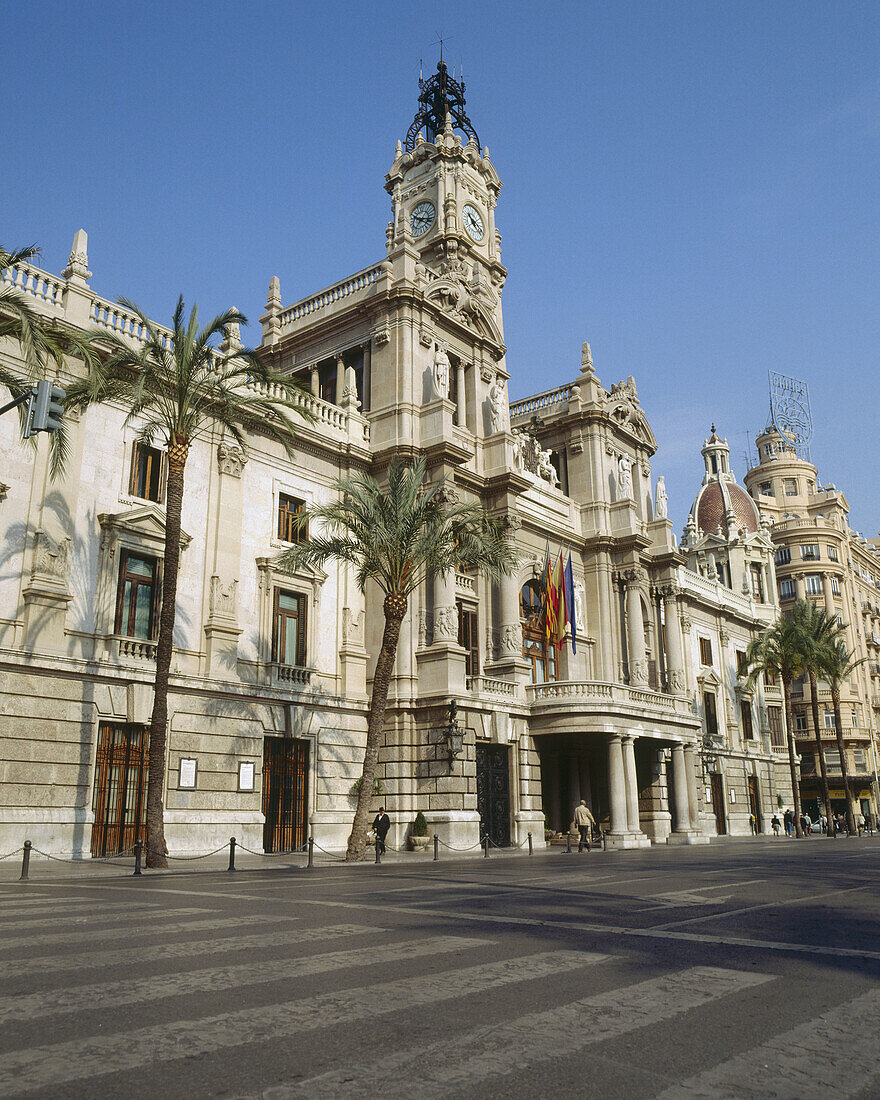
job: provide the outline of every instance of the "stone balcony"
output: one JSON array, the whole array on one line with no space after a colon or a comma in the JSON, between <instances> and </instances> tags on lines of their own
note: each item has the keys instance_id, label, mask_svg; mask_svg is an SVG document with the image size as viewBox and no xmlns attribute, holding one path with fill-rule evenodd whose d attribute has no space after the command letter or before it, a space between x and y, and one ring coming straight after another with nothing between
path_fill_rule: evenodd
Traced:
<instances>
[{"instance_id":1,"label":"stone balcony","mask_svg":"<svg viewBox=\"0 0 880 1100\"><path fill-rule=\"evenodd\" d=\"M700 728L700 718L694 713L690 701L686 698L604 681L558 681L526 685L526 698L530 706L533 732L539 735L561 732L610 732L610 727L631 730L641 736L656 736L661 739L670 732L677 736L692 737Z\"/></svg>"}]
</instances>

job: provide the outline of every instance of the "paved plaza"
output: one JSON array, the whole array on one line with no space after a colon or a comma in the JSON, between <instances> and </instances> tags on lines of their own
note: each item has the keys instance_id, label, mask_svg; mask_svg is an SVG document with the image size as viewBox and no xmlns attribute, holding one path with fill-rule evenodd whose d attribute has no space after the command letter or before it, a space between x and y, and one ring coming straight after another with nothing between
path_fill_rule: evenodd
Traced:
<instances>
[{"instance_id":1,"label":"paved plaza","mask_svg":"<svg viewBox=\"0 0 880 1100\"><path fill-rule=\"evenodd\" d=\"M214 870L131 875L128 866L77 868L35 860L28 883L18 883L13 860L0 865L0 1095L51 1097L319 1098L324 1097L783 1097L876 1097L880 1091L880 899L880 837L842 840L740 840L691 849L494 856L467 860L414 859L306 870L299 858L253 861L235 874Z\"/></svg>"}]
</instances>

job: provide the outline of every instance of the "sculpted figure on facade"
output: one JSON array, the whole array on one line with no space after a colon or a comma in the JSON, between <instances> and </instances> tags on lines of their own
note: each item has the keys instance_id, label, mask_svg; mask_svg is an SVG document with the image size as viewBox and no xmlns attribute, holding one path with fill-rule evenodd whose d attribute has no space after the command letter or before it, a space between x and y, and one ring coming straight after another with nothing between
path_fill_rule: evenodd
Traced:
<instances>
[{"instance_id":1,"label":"sculpted figure on facade","mask_svg":"<svg viewBox=\"0 0 880 1100\"><path fill-rule=\"evenodd\" d=\"M457 609L453 607L440 607L435 609L433 619L433 635L434 641L456 641L458 636Z\"/></svg>"},{"instance_id":2,"label":"sculpted figure on facade","mask_svg":"<svg viewBox=\"0 0 880 1100\"><path fill-rule=\"evenodd\" d=\"M538 448L537 459L537 470L538 476L547 481L555 488L558 484L558 475L551 461L551 451Z\"/></svg>"},{"instance_id":3,"label":"sculpted figure on facade","mask_svg":"<svg viewBox=\"0 0 880 1100\"><path fill-rule=\"evenodd\" d=\"M235 619L237 612L237 589L238 581L234 578L226 587L222 584L219 575L213 575L210 580L209 603L209 611L212 618L216 616Z\"/></svg>"},{"instance_id":4,"label":"sculpted figure on facade","mask_svg":"<svg viewBox=\"0 0 880 1100\"><path fill-rule=\"evenodd\" d=\"M504 386L502 382L497 376L490 386L488 394L491 429L493 433L506 430L507 425L507 405Z\"/></svg>"},{"instance_id":5,"label":"sculpted figure on facade","mask_svg":"<svg viewBox=\"0 0 880 1100\"><path fill-rule=\"evenodd\" d=\"M662 475L658 477L655 495L655 517L658 519L666 519L668 514L668 500L665 485L664 477Z\"/></svg>"},{"instance_id":6,"label":"sculpted figure on facade","mask_svg":"<svg viewBox=\"0 0 880 1100\"><path fill-rule=\"evenodd\" d=\"M633 495L632 466L632 459L625 453L619 456L617 465L616 482L618 499L632 499Z\"/></svg>"},{"instance_id":7,"label":"sculpted figure on facade","mask_svg":"<svg viewBox=\"0 0 880 1100\"><path fill-rule=\"evenodd\" d=\"M243 468L247 461L247 456L243 450L235 441L223 439L219 444L217 452L218 466L220 473L240 478L242 474Z\"/></svg>"},{"instance_id":8,"label":"sculpted figure on facade","mask_svg":"<svg viewBox=\"0 0 880 1100\"><path fill-rule=\"evenodd\" d=\"M501 651L504 656L517 656L521 654L523 646L522 635L522 628L516 625L508 624L502 628L501 635Z\"/></svg>"},{"instance_id":9,"label":"sculpted figure on facade","mask_svg":"<svg viewBox=\"0 0 880 1100\"><path fill-rule=\"evenodd\" d=\"M444 399L448 397L450 376L450 365L446 345L442 343L438 343L435 351L432 370L432 382L435 396Z\"/></svg>"},{"instance_id":10,"label":"sculpted figure on facade","mask_svg":"<svg viewBox=\"0 0 880 1100\"><path fill-rule=\"evenodd\" d=\"M585 623L585 588L582 582L576 581L574 585L574 598L576 621L579 629L583 630Z\"/></svg>"}]
</instances>

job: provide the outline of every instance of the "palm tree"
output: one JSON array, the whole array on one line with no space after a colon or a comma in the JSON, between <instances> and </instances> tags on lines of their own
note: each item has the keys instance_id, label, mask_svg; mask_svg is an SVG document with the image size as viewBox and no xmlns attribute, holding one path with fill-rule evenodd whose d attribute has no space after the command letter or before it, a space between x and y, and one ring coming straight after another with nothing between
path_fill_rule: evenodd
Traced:
<instances>
[{"instance_id":1,"label":"palm tree","mask_svg":"<svg viewBox=\"0 0 880 1100\"><path fill-rule=\"evenodd\" d=\"M810 683L811 710L822 793L829 835L834 835L833 816L827 777L827 770L819 723L818 680L822 673L826 650L840 634L842 628L835 617L808 600L798 600L789 613L789 620L799 632L804 668Z\"/></svg>"},{"instance_id":2,"label":"palm tree","mask_svg":"<svg viewBox=\"0 0 880 1100\"><path fill-rule=\"evenodd\" d=\"M13 286L0 286L0 338L8 338L18 343L24 363L25 373L21 376L0 365L0 384L6 387L14 398L22 396L39 380L48 376L50 361L54 364L55 374L64 366L65 356L72 355L89 362L91 355L88 339L75 331L61 328L40 315L31 305L26 296ZM69 451L66 427L63 423L61 428L50 434L50 474L55 479L63 474ZM39 249L34 245L9 253L0 246L0 271L28 262L39 255ZM24 427L27 406L23 403L19 408L20 421Z\"/></svg>"},{"instance_id":3,"label":"palm tree","mask_svg":"<svg viewBox=\"0 0 880 1100\"><path fill-rule=\"evenodd\" d=\"M107 401L122 404L127 410L125 423L138 422L141 441L149 446L157 437L167 448L167 478L162 597L157 645L154 701L150 729L147 801L147 867L167 867L164 831L164 798L168 685L175 619L185 467L192 444L219 425L242 449L246 449L245 428L256 421L260 432L279 443L291 455L294 430L291 411L311 420L300 386L264 365L254 350L230 344L222 354L211 343L226 334L227 326L248 323L236 309L227 310L199 330L197 305L184 322L184 300L179 298L169 340L135 304L121 298L119 303L136 315L143 329L143 342L137 346L117 334L96 331L89 341L97 356L88 377L68 391L67 404L76 409Z\"/></svg>"},{"instance_id":4,"label":"palm tree","mask_svg":"<svg viewBox=\"0 0 880 1100\"><path fill-rule=\"evenodd\" d=\"M354 566L357 586L364 593L368 581L374 581L384 595L384 631L376 665L369 704L367 742L353 825L348 841L346 860L361 859L366 843L366 830L390 681L409 597L428 575L444 575L457 566L496 577L513 571L517 558L498 521L486 515L481 506L463 503L448 504L442 481L427 484L425 458L408 460L396 455L388 470L386 488L366 473L340 479L336 485L338 498L326 504L312 504L301 513L300 524L309 526L310 538L286 551L278 561L285 569L304 564L318 566L332 558Z\"/></svg>"},{"instance_id":5,"label":"palm tree","mask_svg":"<svg viewBox=\"0 0 880 1100\"><path fill-rule=\"evenodd\" d=\"M857 658L849 651L843 638L837 637L823 652L823 674L830 684L837 742L847 807L847 828L851 836L855 831L855 815L853 805L853 795L848 774L842 730L842 719L840 703L840 691L843 681L848 678L856 668L867 660L867 658Z\"/></svg>"},{"instance_id":6,"label":"palm tree","mask_svg":"<svg viewBox=\"0 0 880 1100\"><path fill-rule=\"evenodd\" d=\"M800 820L802 814L793 731L791 692L792 681L802 674L804 666L799 632L788 619L780 619L749 644L744 665L747 685L752 686L763 672L773 673L783 684L786 731L791 780L794 802L794 823L797 838L804 835Z\"/></svg>"}]
</instances>

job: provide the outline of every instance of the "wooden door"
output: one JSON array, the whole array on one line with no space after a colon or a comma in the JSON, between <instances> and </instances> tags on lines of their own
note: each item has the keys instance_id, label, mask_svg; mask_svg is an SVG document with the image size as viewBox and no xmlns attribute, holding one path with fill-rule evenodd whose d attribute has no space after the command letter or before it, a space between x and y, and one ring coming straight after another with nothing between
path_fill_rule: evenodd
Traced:
<instances>
[{"instance_id":1,"label":"wooden door","mask_svg":"<svg viewBox=\"0 0 880 1100\"><path fill-rule=\"evenodd\" d=\"M100 725L93 799L94 821L91 838L91 854L96 857L118 854L132 848L138 838L143 839L145 831L146 803L145 792L148 768L148 727L108 723Z\"/></svg>"},{"instance_id":2,"label":"wooden door","mask_svg":"<svg viewBox=\"0 0 880 1100\"><path fill-rule=\"evenodd\" d=\"M269 852L298 851L303 849L307 842L308 781L309 763L309 741L279 737L264 739L263 783L264 851Z\"/></svg>"},{"instance_id":3,"label":"wooden door","mask_svg":"<svg viewBox=\"0 0 880 1100\"><path fill-rule=\"evenodd\" d=\"M476 756L477 808L481 818L480 839L488 835L493 844L499 847L510 846L509 750L507 746L477 743Z\"/></svg>"},{"instance_id":4,"label":"wooden door","mask_svg":"<svg viewBox=\"0 0 880 1100\"><path fill-rule=\"evenodd\" d=\"M727 830L726 825L723 781L720 773L715 772L711 774L711 783L712 801L716 824L716 830L718 835L726 835Z\"/></svg>"}]
</instances>

